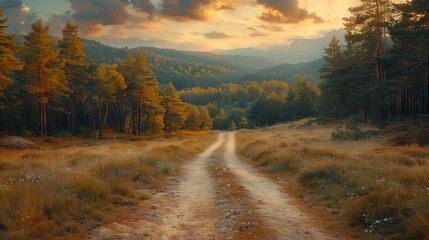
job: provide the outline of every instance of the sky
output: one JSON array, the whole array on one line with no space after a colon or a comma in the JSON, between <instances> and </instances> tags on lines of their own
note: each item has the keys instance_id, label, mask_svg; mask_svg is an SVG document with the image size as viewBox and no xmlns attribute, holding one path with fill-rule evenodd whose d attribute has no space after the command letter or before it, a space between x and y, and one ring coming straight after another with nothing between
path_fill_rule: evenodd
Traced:
<instances>
[{"instance_id":1,"label":"sky","mask_svg":"<svg viewBox=\"0 0 429 240\"><path fill-rule=\"evenodd\" d=\"M253 47L259 49L268 49L280 46L287 46L291 39L310 38L319 38L329 31L343 27L341 19L348 16L348 8L359 4L359 0L0 0L0 4L3 9L3 16L9 18L9 33L26 34L35 20L40 18L51 27L51 35L60 36L65 24L68 20L78 25L82 37L96 40L112 46L121 47L151 46L196 51L207 51L215 49L229 49Z\"/></svg>"}]
</instances>

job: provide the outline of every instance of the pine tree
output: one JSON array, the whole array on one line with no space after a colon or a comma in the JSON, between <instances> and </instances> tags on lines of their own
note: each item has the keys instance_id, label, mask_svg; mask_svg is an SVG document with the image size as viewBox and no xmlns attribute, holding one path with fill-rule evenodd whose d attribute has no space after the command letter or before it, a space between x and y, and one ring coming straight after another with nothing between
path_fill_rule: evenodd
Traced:
<instances>
[{"instance_id":1,"label":"pine tree","mask_svg":"<svg viewBox=\"0 0 429 240\"><path fill-rule=\"evenodd\" d=\"M153 74L149 69L144 55L140 51L135 58L131 53L125 61L120 62L118 70L122 73L128 86L127 91L127 101L130 106L131 112L131 129L134 134L142 134L145 132L155 132L162 128L162 123L158 119L162 116L164 111L161 105L162 98L159 94L159 88L158 81L154 78Z\"/></svg>"},{"instance_id":2,"label":"pine tree","mask_svg":"<svg viewBox=\"0 0 429 240\"><path fill-rule=\"evenodd\" d=\"M267 108L268 104L268 100L266 95L264 92L255 102L252 106L250 112L250 118L256 125L260 126L264 126L268 124L268 115L269 113Z\"/></svg>"},{"instance_id":3,"label":"pine tree","mask_svg":"<svg viewBox=\"0 0 429 240\"><path fill-rule=\"evenodd\" d=\"M228 129L230 131L236 131L237 130L237 126L235 122L233 121L232 121L229 126Z\"/></svg>"},{"instance_id":4,"label":"pine tree","mask_svg":"<svg viewBox=\"0 0 429 240\"><path fill-rule=\"evenodd\" d=\"M392 109L391 113L395 116L412 115L414 120L418 114L429 115L429 46L428 42L429 30L428 26L429 18L429 6L427 1L423 0L413 0L402 4L396 4L395 6L398 10L398 16L390 31L394 45L390 55L390 60L392 64L393 78L397 79L396 84L391 86L393 97L391 103Z\"/></svg>"},{"instance_id":5,"label":"pine tree","mask_svg":"<svg viewBox=\"0 0 429 240\"><path fill-rule=\"evenodd\" d=\"M40 135L48 136L48 118L47 120L48 105L54 102L59 102L53 100L56 98L63 95L67 90L65 83L63 67L65 63L58 58L59 50L54 48L54 44L50 39L48 26L43 26L42 20L38 20L32 24L32 29L26 38L25 45L22 53L22 57L25 63L24 68L27 82L25 84L26 91L37 101L38 105L36 120Z\"/></svg>"},{"instance_id":6,"label":"pine tree","mask_svg":"<svg viewBox=\"0 0 429 240\"><path fill-rule=\"evenodd\" d=\"M95 108L95 99L97 87L99 82L99 78L98 78L96 73L97 73L98 66L94 61L93 59L90 59L89 63L86 69L85 70L85 79L86 79L84 87L85 95L87 96L86 100L89 105L89 127L91 131L91 133L95 131L95 118L94 114Z\"/></svg>"},{"instance_id":7,"label":"pine tree","mask_svg":"<svg viewBox=\"0 0 429 240\"><path fill-rule=\"evenodd\" d=\"M313 85L306 79L302 77L295 82L290 86L289 93L290 103L291 107L290 110L294 117L298 117L300 118L312 116L316 111L316 105L315 107L316 100L320 95L320 91L316 85Z\"/></svg>"},{"instance_id":8,"label":"pine tree","mask_svg":"<svg viewBox=\"0 0 429 240\"><path fill-rule=\"evenodd\" d=\"M86 67L84 61L86 56L83 50L82 40L78 36L78 26L74 25L70 22L67 22L65 27L62 32L63 37L60 46L61 50L59 55L65 60L65 74L69 91L68 107L69 117L69 131L71 131L73 135L77 135L78 131L78 103L82 100L83 96L82 95L85 78L84 74Z\"/></svg>"},{"instance_id":9,"label":"pine tree","mask_svg":"<svg viewBox=\"0 0 429 240\"><path fill-rule=\"evenodd\" d=\"M0 19L0 78L0 97L4 97L4 91L12 84L12 80L10 76L14 71L18 71L22 70L22 64L15 55L20 48L16 46L14 42L15 36L11 35L6 35L5 32L8 27L7 23L8 19ZM2 10L0 6L0 18L2 15ZM0 103L0 109L2 106L1 101Z\"/></svg>"},{"instance_id":10,"label":"pine tree","mask_svg":"<svg viewBox=\"0 0 429 240\"><path fill-rule=\"evenodd\" d=\"M201 110L200 114L201 124L200 129L205 130L211 130L213 126L213 121L211 117L210 116L209 111L207 107L203 107Z\"/></svg>"},{"instance_id":11,"label":"pine tree","mask_svg":"<svg viewBox=\"0 0 429 240\"><path fill-rule=\"evenodd\" d=\"M348 116L351 114L350 109L347 105L352 94L356 89L350 84L345 83L345 81L348 77L347 75L348 71L342 71L346 66L344 63L345 60L343 54L341 46L338 39L334 36L327 47L325 48L323 57L326 62L320 71L322 81L319 85L321 89L322 93L319 105L320 110L322 115L330 117L337 117Z\"/></svg>"},{"instance_id":12,"label":"pine tree","mask_svg":"<svg viewBox=\"0 0 429 240\"><path fill-rule=\"evenodd\" d=\"M226 113L224 109L225 108L220 108L219 112L214 118L214 125L215 129L219 129L222 130L226 129L225 123L226 117Z\"/></svg>"},{"instance_id":13,"label":"pine tree","mask_svg":"<svg viewBox=\"0 0 429 240\"><path fill-rule=\"evenodd\" d=\"M158 82L153 75L152 71L150 71L146 61L145 57L140 51L137 56L135 61L136 69L136 75L138 79L139 84L137 88L137 95L139 99L139 123L140 135L144 132L155 132L157 128L158 123L156 120L157 117L162 115L164 111L161 105L162 98L159 94L159 87ZM144 118L144 121L141 119Z\"/></svg>"},{"instance_id":14,"label":"pine tree","mask_svg":"<svg viewBox=\"0 0 429 240\"><path fill-rule=\"evenodd\" d=\"M186 119L185 111L185 104L181 101L180 97L173 84L169 83L166 87L163 92L163 99L162 104L165 110L164 119L164 133L170 133L179 130L183 126Z\"/></svg>"},{"instance_id":15,"label":"pine tree","mask_svg":"<svg viewBox=\"0 0 429 240\"><path fill-rule=\"evenodd\" d=\"M242 117L242 118L239 123L239 127L242 128L247 128L248 123L246 117Z\"/></svg>"},{"instance_id":16,"label":"pine tree","mask_svg":"<svg viewBox=\"0 0 429 240\"><path fill-rule=\"evenodd\" d=\"M185 127L187 130L196 131L200 130L201 120L200 115L201 115L199 111L197 106L193 105L188 105L186 110L188 114L188 115L187 119L185 123Z\"/></svg>"},{"instance_id":17,"label":"pine tree","mask_svg":"<svg viewBox=\"0 0 429 240\"><path fill-rule=\"evenodd\" d=\"M121 73L117 72L117 65L113 65L101 64L98 68L96 73L98 80L95 93L97 97L98 101L98 125L100 137L103 128L104 130L107 126L107 121L109 114L109 104L118 100L124 93L127 86ZM102 115L103 107L105 110L104 118Z\"/></svg>"},{"instance_id":18,"label":"pine tree","mask_svg":"<svg viewBox=\"0 0 429 240\"><path fill-rule=\"evenodd\" d=\"M388 17L392 11L392 6L388 0L362 0L360 5L349 9L351 16L345 19L345 26L347 33L345 37L347 44L347 54L351 59L349 78L346 80L350 87L354 89L355 98L354 103L359 106L359 110L364 112L364 117L366 120L370 106L377 112L378 118L383 121L386 116L386 107L384 103L386 97L386 89L387 75L385 61L388 43L387 40L387 27L389 26Z\"/></svg>"},{"instance_id":19,"label":"pine tree","mask_svg":"<svg viewBox=\"0 0 429 240\"><path fill-rule=\"evenodd\" d=\"M226 118L224 122L229 123L233 121L236 123L240 122L241 118L244 116L246 116L246 112L245 109L240 108L236 107L234 108L232 108L228 113Z\"/></svg>"},{"instance_id":20,"label":"pine tree","mask_svg":"<svg viewBox=\"0 0 429 240\"><path fill-rule=\"evenodd\" d=\"M7 23L8 19L1 19L2 14L2 10L0 6L0 69L0 134L2 134L3 122L3 113L2 115L3 107L3 98L5 98L5 91L14 83L10 77L10 76L14 71L18 71L22 70L22 64L15 55L20 49L20 48L16 46L14 42L15 36L11 35L6 35L5 32L8 27ZM10 119L11 124L13 125L15 120L14 119ZM12 113L13 109L12 108L8 110ZM13 129L8 129L11 131Z\"/></svg>"}]
</instances>

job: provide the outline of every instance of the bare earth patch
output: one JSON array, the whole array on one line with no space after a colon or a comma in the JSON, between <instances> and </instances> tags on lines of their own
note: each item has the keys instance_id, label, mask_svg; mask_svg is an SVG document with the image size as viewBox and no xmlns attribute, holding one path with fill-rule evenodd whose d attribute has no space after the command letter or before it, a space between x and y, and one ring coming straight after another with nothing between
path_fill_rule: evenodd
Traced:
<instances>
[{"instance_id":1,"label":"bare earth patch","mask_svg":"<svg viewBox=\"0 0 429 240\"><path fill-rule=\"evenodd\" d=\"M179 177L170 179L170 183L161 191L153 193L152 198L139 203L133 213L121 221L98 228L89 235L90 239L206 239L329 239L328 234L317 227L317 222L306 212L301 210L291 197L276 183L247 164L240 161L235 153L235 133L220 133L216 142L190 162L185 164Z\"/></svg>"}]
</instances>

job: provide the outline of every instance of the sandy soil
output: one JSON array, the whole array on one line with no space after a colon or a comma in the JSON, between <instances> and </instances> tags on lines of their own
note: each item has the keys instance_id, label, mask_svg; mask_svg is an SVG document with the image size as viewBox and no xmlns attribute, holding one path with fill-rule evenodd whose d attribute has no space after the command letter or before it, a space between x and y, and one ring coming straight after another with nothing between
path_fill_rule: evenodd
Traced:
<instances>
[{"instance_id":1,"label":"sandy soil","mask_svg":"<svg viewBox=\"0 0 429 240\"><path fill-rule=\"evenodd\" d=\"M239 160L235 152L236 144L235 133L229 133L227 137L225 156L225 165L234 172L239 178L240 183L244 186L257 201L256 211L263 217L263 221L271 228L270 236L279 239L297 238L300 239L330 239L322 231L316 228L317 222L300 210L294 199L288 196L279 184L263 175L251 166Z\"/></svg>"},{"instance_id":2,"label":"sandy soil","mask_svg":"<svg viewBox=\"0 0 429 240\"><path fill-rule=\"evenodd\" d=\"M183 166L183 171L181 175L170 179L170 184L162 191L154 192L151 199L140 202L136 208L131 210L127 209L122 217L112 224L103 225L88 235L88 239L334 239L334 236L330 237L322 230L317 228L317 222L307 213L301 210L291 197L285 192L283 186L259 172L251 166L240 161L235 152L235 133L220 133L216 142L190 162Z\"/></svg>"}]
</instances>

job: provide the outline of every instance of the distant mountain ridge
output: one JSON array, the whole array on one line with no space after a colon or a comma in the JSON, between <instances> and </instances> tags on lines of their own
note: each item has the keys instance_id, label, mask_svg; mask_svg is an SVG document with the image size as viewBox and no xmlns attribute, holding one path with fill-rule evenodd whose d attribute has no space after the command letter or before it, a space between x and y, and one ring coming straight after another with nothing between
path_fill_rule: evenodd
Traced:
<instances>
[{"instance_id":1,"label":"distant mountain ridge","mask_svg":"<svg viewBox=\"0 0 429 240\"><path fill-rule=\"evenodd\" d=\"M213 65L218 65L235 69L241 69L245 70L254 69L260 69L270 67L281 64L282 62L262 57L254 56L256 57L248 56L223 55L206 52L200 52L182 51L171 49L150 47L124 48L117 48L106 45L94 40L83 39L84 48L89 58L93 58L97 62L115 63L116 58L125 59L128 55L129 52L136 53L139 51L143 52L148 51L158 55L166 56L178 60L200 62L198 63ZM107 56L106 53L110 53L111 56Z\"/></svg>"},{"instance_id":2,"label":"distant mountain ridge","mask_svg":"<svg viewBox=\"0 0 429 240\"><path fill-rule=\"evenodd\" d=\"M106 45L94 40L82 39L84 50L87 56L86 61L92 59L97 63L101 63L114 64L121 60L126 59L130 53L136 54L141 51L145 56L150 69L152 70L155 76L162 85L172 81L178 89L188 88L197 86L204 87L213 87L227 83L238 83L246 81L259 81L274 79L292 82L302 75L313 82L319 82L318 72L323 63L322 59L315 61L305 63L291 64L285 64L275 60L257 56L229 55L221 55L208 52L198 52L182 51L171 49L163 49L151 47L125 48L117 48ZM24 44L24 35L17 36L16 42L20 45ZM59 38L53 38L54 41L59 41Z\"/></svg>"},{"instance_id":3,"label":"distant mountain ridge","mask_svg":"<svg viewBox=\"0 0 429 240\"><path fill-rule=\"evenodd\" d=\"M333 36L335 36L343 42L344 37L345 33L346 33L344 29L338 29L326 33L323 37L314 39L294 39L290 41L288 45L280 45L273 48L269 50L261 50L253 48L229 49L230 50L217 49L210 51L213 53L223 55L237 55L253 57L261 57L266 58L283 63L292 63L309 62L318 59L322 57L324 51L324 47L328 45Z\"/></svg>"}]
</instances>

